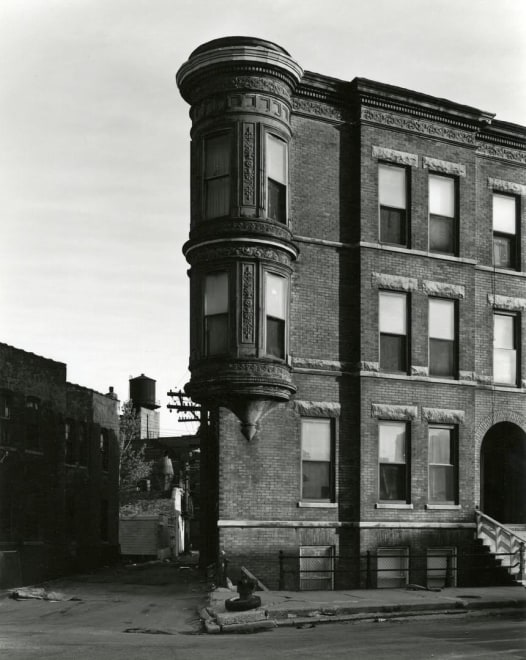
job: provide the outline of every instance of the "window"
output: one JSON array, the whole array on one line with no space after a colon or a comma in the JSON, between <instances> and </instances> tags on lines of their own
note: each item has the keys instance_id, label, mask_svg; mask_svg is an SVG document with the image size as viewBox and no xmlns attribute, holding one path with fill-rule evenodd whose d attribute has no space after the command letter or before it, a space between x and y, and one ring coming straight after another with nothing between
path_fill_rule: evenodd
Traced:
<instances>
[{"instance_id":1,"label":"window","mask_svg":"<svg viewBox=\"0 0 526 660\"><path fill-rule=\"evenodd\" d=\"M436 503L456 503L457 497L457 482L455 429L451 427L439 426L429 426L429 502Z\"/></svg>"},{"instance_id":2,"label":"window","mask_svg":"<svg viewBox=\"0 0 526 660\"><path fill-rule=\"evenodd\" d=\"M457 206L456 193L456 182L454 178L429 174L429 249L433 252L452 254L457 254L457 230L456 211Z\"/></svg>"},{"instance_id":3,"label":"window","mask_svg":"<svg viewBox=\"0 0 526 660\"><path fill-rule=\"evenodd\" d=\"M231 145L230 134L224 133L206 139L204 145L204 181L205 219L227 216L230 211L230 175Z\"/></svg>"},{"instance_id":4,"label":"window","mask_svg":"<svg viewBox=\"0 0 526 660\"><path fill-rule=\"evenodd\" d=\"M9 419L11 416L11 395L5 392L0 392L0 419Z\"/></svg>"},{"instance_id":5,"label":"window","mask_svg":"<svg viewBox=\"0 0 526 660\"><path fill-rule=\"evenodd\" d=\"M104 430L101 430L100 435L100 444L101 462L103 471L108 471L109 467L109 442L108 431Z\"/></svg>"},{"instance_id":6,"label":"window","mask_svg":"<svg viewBox=\"0 0 526 660\"><path fill-rule=\"evenodd\" d=\"M516 197L498 194L493 194L493 262L495 266L505 268L518 268L517 237L517 210L518 206Z\"/></svg>"},{"instance_id":7,"label":"window","mask_svg":"<svg viewBox=\"0 0 526 660\"><path fill-rule=\"evenodd\" d=\"M513 386L517 385L518 366L518 316L510 314L494 313L494 341L493 364L493 376L494 382Z\"/></svg>"},{"instance_id":8,"label":"window","mask_svg":"<svg viewBox=\"0 0 526 660\"><path fill-rule=\"evenodd\" d=\"M287 300L287 281L284 277L271 273L265 272L265 281L266 337L266 354L285 359L286 316Z\"/></svg>"},{"instance_id":9,"label":"window","mask_svg":"<svg viewBox=\"0 0 526 660\"><path fill-rule=\"evenodd\" d=\"M380 292L379 299L379 321L380 343L380 368L385 371L407 373L408 364L407 317L407 295L403 294L387 292Z\"/></svg>"},{"instance_id":10,"label":"window","mask_svg":"<svg viewBox=\"0 0 526 660\"><path fill-rule=\"evenodd\" d=\"M407 428L405 422L393 422L381 421L379 425L379 499L385 501L408 502L408 475L407 462L408 456L406 434Z\"/></svg>"},{"instance_id":11,"label":"window","mask_svg":"<svg viewBox=\"0 0 526 660\"><path fill-rule=\"evenodd\" d=\"M434 298L429 300L429 373L433 376L449 378L456 378L457 365L456 316L456 301Z\"/></svg>"},{"instance_id":12,"label":"window","mask_svg":"<svg viewBox=\"0 0 526 660\"><path fill-rule=\"evenodd\" d=\"M408 550L405 546L398 548L377 548L377 588L396 588L403 587L408 581Z\"/></svg>"},{"instance_id":13,"label":"window","mask_svg":"<svg viewBox=\"0 0 526 660\"><path fill-rule=\"evenodd\" d=\"M65 461L68 465L74 463L74 454L73 431L71 422L65 422Z\"/></svg>"},{"instance_id":14,"label":"window","mask_svg":"<svg viewBox=\"0 0 526 660\"><path fill-rule=\"evenodd\" d=\"M86 427L84 423L80 423L78 427L78 437L79 465L85 467L88 463L88 445L87 438Z\"/></svg>"},{"instance_id":15,"label":"window","mask_svg":"<svg viewBox=\"0 0 526 660\"><path fill-rule=\"evenodd\" d=\"M34 451L41 451L40 417L40 403L38 399L34 397L28 397L26 400L26 449Z\"/></svg>"},{"instance_id":16,"label":"window","mask_svg":"<svg viewBox=\"0 0 526 660\"><path fill-rule=\"evenodd\" d=\"M302 500L330 501L334 498L333 475L333 441L332 420L323 418L304 418L301 422L302 468Z\"/></svg>"},{"instance_id":17,"label":"window","mask_svg":"<svg viewBox=\"0 0 526 660\"><path fill-rule=\"evenodd\" d=\"M407 191L406 168L380 164L379 170L380 237L381 242L398 245L407 245Z\"/></svg>"},{"instance_id":18,"label":"window","mask_svg":"<svg viewBox=\"0 0 526 660\"><path fill-rule=\"evenodd\" d=\"M266 146L267 172L267 200L268 218L279 222L286 223L287 217L287 142L267 133Z\"/></svg>"},{"instance_id":19,"label":"window","mask_svg":"<svg viewBox=\"0 0 526 660\"><path fill-rule=\"evenodd\" d=\"M427 587L438 587L440 588L456 586L456 548L427 548Z\"/></svg>"},{"instance_id":20,"label":"window","mask_svg":"<svg viewBox=\"0 0 526 660\"><path fill-rule=\"evenodd\" d=\"M229 307L228 294L228 274L224 272L217 272L206 276L205 280L204 303L204 349L205 355L210 356L222 354L228 352L228 311Z\"/></svg>"},{"instance_id":21,"label":"window","mask_svg":"<svg viewBox=\"0 0 526 660\"><path fill-rule=\"evenodd\" d=\"M334 561L334 546L300 546L300 590L333 590Z\"/></svg>"}]
</instances>

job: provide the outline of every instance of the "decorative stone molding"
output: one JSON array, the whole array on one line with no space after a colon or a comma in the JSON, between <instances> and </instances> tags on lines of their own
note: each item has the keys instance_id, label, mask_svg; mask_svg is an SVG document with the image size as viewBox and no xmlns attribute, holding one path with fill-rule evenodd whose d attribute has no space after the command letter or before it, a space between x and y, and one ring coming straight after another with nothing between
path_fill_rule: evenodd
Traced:
<instances>
[{"instance_id":1,"label":"decorative stone molding","mask_svg":"<svg viewBox=\"0 0 526 660\"><path fill-rule=\"evenodd\" d=\"M377 146L372 146L372 154L373 158L377 158L385 161L392 162L403 165L408 165L414 167L418 167L418 155Z\"/></svg>"},{"instance_id":2,"label":"decorative stone molding","mask_svg":"<svg viewBox=\"0 0 526 660\"><path fill-rule=\"evenodd\" d=\"M373 272L372 275L372 283L373 287L399 291L415 291L418 287L418 280L415 278L411 278L388 274Z\"/></svg>"},{"instance_id":3,"label":"decorative stone molding","mask_svg":"<svg viewBox=\"0 0 526 660\"><path fill-rule=\"evenodd\" d=\"M418 410L417 406L380 404L372 403L371 408L371 417L375 418L379 418L387 420L411 420L416 418Z\"/></svg>"},{"instance_id":4,"label":"decorative stone molding","mask_svg":"<svg viewBox=\"0 0 526 660\"><path fill-rule=\"evenodd\" d=\"M433 171L457 176L466 177L466 169L465 165L428 157L423 157L422 163L422 167Z\"/></svg>"},{"instance_id":5,"label":"decorative stone molding","mask_svg":"<svg viewBox=\"0 0 526 660\"><path fill-rule=\"evenodd\" d=\"M458 285L447 283L427 280L423 280L422 285L423 290L425 294L453 298L464 299L465 295L465 287L462 285Z\"/></svg>"},{"instance_id":6,"label":"decorative stone molding","mask_svg":"<svg viewBox=\"0 0 526 660\"><path fill-rule=\"evenodd\" d=\"M290 229L284 225L260 219L256 220L250 218L238 220L232 220L225 217L220 220L206 221L201 222L191 230L190 237L192 241L201 239L212 238L216 239L225 235L239 235L243 237L250 237L251 234L258 235L264 234L266 236L279 239L288 242L292 242L292 235Z\"/></svg>"},{"instance_id":7,"label":"decorative stone molding","mask_svg":"<svg viewBox=\"0 0 526 660\"><path fill-rule=\"evenodd\" d=\"M230 258L237 259L251 258L254 259L263 259L290 266L291 262L291 256L286 252L274 249L253 246L228 246L223 245L215 247L209 246L195 249L187 253L187 260L193 265L200 262L206 262Z\"/></svg>"},{"instance_id":8,"label":"decorative stone molding","mask_svg":"<svg viewBox=\"0 0 526 660\"><path fill-rule=\"evenodd\" d=\"M465 413L463 410L457 410L437 408L428 408L422 407L422 418L429 422L436 423L459 424L464 423Z\"/></svg>"},{"instance_id":9,"label":"decorative stone molding","mask_svg":"<svg viewBox=\"0 0 526 660\"><path fill-rule=\"evenodd\" d=\"M459 380L464 381L475 382L476 380L476 376L475 372L471 371L464 371L460 370L459 373Z\"/></svg>"},{"instance_id":10,"label":"decorative stone molding","mask_svg":"<svg viewBox=\"0 0 526 660\"><path fill-rule=\"evenodd\" d=\"M475 145L475 135L467 131L460 130L444 125L426 120L416 119L406 116L372 109L368 107L362 107L361 112L361 119L394 128L423 134L464 144Z\"/></svg>"},{"instance_id":11,"label":"decorative stone molding","mask_svg":"<svg viewBox=\"0 0 526 660\"><path fill-rule=\"evenodd\" d=\"M515 163L526 164L526 151L518 150L495 145L485 144L479 144L476 151L477 155L486 156L510 161Z\"/></svg>"},{"instance_id":12,"label":"decorative stone molding","mask_svg":"<svg viewBox=\"0 0 526 660\"><path fill-rule=\"evenodd\" d=\"M332 120L343 121L343 113L341 109L330 105L313 100L304 99L295 96L292 101L292 108L294 113L311 115Z\"/></svg>"},{"instance_id":13,"label":"decorative stone molding","mask_svg":"<svg viewBox=\"0 0 526 660\"><path fill-rule=\"evenodd\" d=\"M488 177L488 188L494 190L494 191L510 193L520 195L526 195L526 185Z\"/></svg>"},{"instance_id":14,"label":"decorative stone molding","mask_svg":"<svg viewBox=\"0 0 526 660\"><path fill-rule=\"evenodd\" d=\"M362 361L359 363L360 367L360 371L370 372L374 372L377 373L380 371L379 364L378 362L366 361Z\"/></svg>"},{"instance_id":15,"label":"decorative stone molding","mask_svg":"<svg viewBox=\"0 0 526 660\"><path fill-rule=\"evenodd\" d=\"M294 400L292 406L300 415L314 417L339 417L341 412L341 407L340 403L330 402L304 401L305 400Z\"/></svg>"},{"instance_id":16,"label":"decorative stone molding","mask_svg":"<svg viewBox=\"0 0 526 660\"><path fill-rule=\"evenodd\" d=\"M255 123L243 123L242 151L243 149L242 196L242 203L245 205L255 206Z\"/></svg>"},{"instance_id":17,"label":"decorative stone molding","mask_svg":"<svg viewBox=\"0 0 526 660\"><path fill-rule=\"evenodd\" d=\"M334 372L348 371L352 369L352 365L349 363L338 361L320 359L293 357L293 368L314 369L328 371L336 371Z\"/></svg>"},{"instance_id":18,"label":"decorative stone molding","mask_svg":"<svg viewBox=\"0 0 526 660\"><path fill-rule=\"evenodd\" d=\"M483 385L488 386L492 385L492 378L489 376L482 375L478 374L476 374L476 380L479 384Z\"/></svg>"},{"instance_id":19,"label":"decorative stone molding","mask_svg":"<svg viewBox=\"0 0 526 660\"><path fill-rule=\"evenodd\" d=\"M526 310L526 298L511 297L499 295L488 294L488 300L489 304L495 308L510 311L522 311Z\"/></svg>"},{"instance_id":20,"label":"decorative stone molding","mask_svg":"<svg viewBox=\"0 0 526 660\"><path fill-rule=\"evenodd\" d=\"M241 341L244 343L254 343L254 288L255 276L254 271L255 267L254 264L248 264L244 263L242 266L242 303L241 307L242 311L241 324Z\"/></svg>"},{"instance_id":21,"label":"decorative stone molding","mask_svg":"<svg viewBox=\"0 0 526 660\"><path fill-rule=\"evenodd\" d=\"M412 365L411 368L411 375L413 376L428 377L429 375L429 371L428 366L418 366Z\"/></svg>"}]
</instances>

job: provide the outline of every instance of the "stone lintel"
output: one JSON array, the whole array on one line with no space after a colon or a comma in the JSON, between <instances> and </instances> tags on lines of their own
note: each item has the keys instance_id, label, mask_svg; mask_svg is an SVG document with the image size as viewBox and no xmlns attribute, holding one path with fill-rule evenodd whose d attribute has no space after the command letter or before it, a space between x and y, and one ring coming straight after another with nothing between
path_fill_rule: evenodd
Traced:
<instances>
[{"instance_id":1,"label":"stone lintel","mask_svg":"<svg viewBox=\"0 0 526 660\"><path fill-rule=\"evenodd\" d=\"M427 157L423 157L422 162L422 167L432 171L442 173L464 177L466 176L466 166L461 164L438 159Z\"/></svg>"},{"instance_id":2,"label":"stone lintel","mask_svg":"<svg viewBox=\"0 0 526 660\"><path fill-rule=\"evenodd\" d=\"M418 280L415 278L410 278L396 275L373 272L372 275L372 284L374 287L398 291L415 291L418 287Z\"/></svg>"},{"instance_id":3,"label":"stone lintel","mask_svg":"<svg viewBox=\"0 0 526 660\"><path fill-rule=\"evenodd\" d=\"M417 414L417 406L403 405L396 405L372 403L371 408L371 417L389 420L411 420L416 418Z\"/></svg>"},{"instance_id":4,"label":"stone lintel","mask_svg":"<svg viewBox=\"0 0 526 660\"><path fill-rule=\"evenodd\" d=\"M488 301L494 308L499 309L510 311L521 311L526 310L526 298L511 297L507 296L499 295L488 294Z\"/></svg>"},{"instance_id":5,"label":"stone lintel","mask_svg":"<svg viewBox=\"0 0 526 660\"><path fill-rule=\"evenodd\" d=\"M493 178L488 176L488 188L494 191L501 192L510 193L520 195L526 195L526 185Z\"/></svg>"},{"instance_id":6,"label":"stone lintel","mask_svg":"<svg viewBox=\"0 0 526 660\"><path fill-rule=\"evenodd\" d=\"M391 162L402 165L408 165L414 167L418 167L418 156L415 154L399 151L383 147L373 146L372 149L372 156L381 160Z\"/></svg>"},{"instance_id":7,"label":"stone lintel","mask_svg":"<svg viewBox=\"0 0 526 660\"><path fill-rule=\"evenodd\" d=\"M337 417L340 415L341 407L340 403L330 402L323 402L299 400L295 400L293 403L295 410L301 415L315 417Z\"/></svg>"},{"instance_id":8,"label":"stone lintel","mask_svg":"<svg viewBox=\"0 0 526 660\"><path fill-rule=\"evenodd\" d=\"M429 295L435 295L444 297L457 298L463 299L465 296L465 287L462 285L457 285L449 283L432 281L428 280L423 280L422 285L423 291Z\"/></svg>"},{"instance_id":9,"label":"stone lintel","mask_svg":"<svg viewBox=\"0 0 526 660\"><path fill-rule=\"evenodd\" d=\"M465 414L464 410L457 410L438 408L428 408L422 407L422 416L426 421L434 423L460 424L464 422Z\"/></svg>"}]
</instances>

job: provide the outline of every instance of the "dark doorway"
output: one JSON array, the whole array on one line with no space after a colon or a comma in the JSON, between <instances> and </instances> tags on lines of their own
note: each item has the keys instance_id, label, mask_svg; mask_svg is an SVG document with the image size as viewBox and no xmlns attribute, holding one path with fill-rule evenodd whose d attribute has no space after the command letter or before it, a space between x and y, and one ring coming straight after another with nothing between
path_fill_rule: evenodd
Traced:
<instances>
[{"instance_id":1,"label":"dark doorway","mask_svg":"<svg viewBox=\"0 0 526 660\"><path fill-rule=\"evenodd\" d=\"M481 510L487 515L504 524L526 524L526 435L517 425L507 422L495 424L485 435L481 449Z\"/></svg>"}]
</instances>

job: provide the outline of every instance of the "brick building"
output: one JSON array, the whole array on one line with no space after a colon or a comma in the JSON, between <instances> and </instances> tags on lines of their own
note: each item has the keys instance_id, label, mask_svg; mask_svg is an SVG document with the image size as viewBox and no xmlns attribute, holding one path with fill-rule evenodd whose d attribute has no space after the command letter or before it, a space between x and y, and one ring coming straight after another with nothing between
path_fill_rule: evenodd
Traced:
<instances>
[{"instance_id":1,"label":"brick building","mask_svg":"<svg viewBox=\"0 0 526 660\"><path fill-rule=\"evenodd\" d=\"M4 587L37 582L76 570L89 568L118 557L118 400L112 391L107 395L67 382L65 364L0 343L0 585Z\"/></svg>"},{"instance_id":2,"label":"brick building","mask_svg":"<svg viewBox=\"0 0 526 660\"><path fill-rule=\"evenodd\" d=\"M296 571L285 579L286 586L303 588L357 585L395 586L408 581L424 584L442 580L448 567L459 584L475 583L476 577L468 570L477 535L504 533L512 545L518 538L510 528L526 523L526 223L526 128L497 120L489 112L359 77L347 82L303 70L282 47L260 39L233 37L208 42L195 50L176 74L180 92L191 107L191 234L183 249L190 266L191 328L189 395L210 410L210 425L202 440L202 482L210 488L205 524L211 556L223 549L233 564L249 566L272 586L278 586L278 551L294 556ZM380 572L365 572L364 561Z\"/></svg>"}]
</instances>

